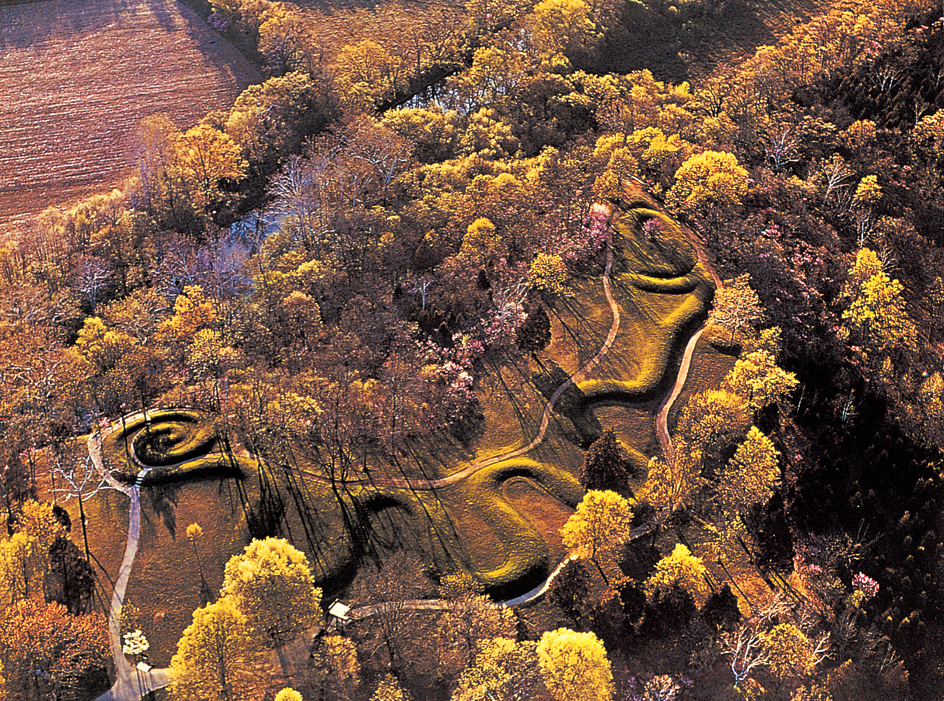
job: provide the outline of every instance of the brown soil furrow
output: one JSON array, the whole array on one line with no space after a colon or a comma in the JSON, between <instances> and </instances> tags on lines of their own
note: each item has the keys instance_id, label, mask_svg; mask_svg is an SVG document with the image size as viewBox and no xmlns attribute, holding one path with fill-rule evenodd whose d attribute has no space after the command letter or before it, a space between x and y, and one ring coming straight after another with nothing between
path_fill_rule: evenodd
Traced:
<instances>
[{"instance_id":1,"label":"brown soil furrow","mask_svg":"<svg viewBox=\"0 0 944 701\"><path fill-rule=\"evenodd\" d=\"M13 231L31 215L51 205L63 205L87 195L114 187L131 171L130 143L136 125L145 116L162 112L182 128L191 126L211 110L228 108L241 90L261 77L232 46L188 9L173 0L88 0L77 6L68 0L48 0L0 8L0 232Z\"/></svg>"}]
</instances>

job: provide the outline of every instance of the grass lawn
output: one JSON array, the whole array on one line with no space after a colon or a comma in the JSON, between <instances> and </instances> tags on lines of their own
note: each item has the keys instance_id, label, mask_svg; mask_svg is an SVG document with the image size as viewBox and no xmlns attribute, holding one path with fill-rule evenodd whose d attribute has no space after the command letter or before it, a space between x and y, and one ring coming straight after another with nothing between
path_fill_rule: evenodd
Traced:
<instances>
[{"instance_id":1,"label":"grass lawn","mask_svg":"<svg viewBox=\"0 0 944 701\"><path fill-rule=\"evenodd\" d=\"M373 483L343 485L336 494L321 478L318 465L303 465L300 473L256 462L233 442L235 457L226 454L205 416L185 410L149 411L149 423L138 417L107 436L103 448L107 464L122 466L123 478L132 482L142 465L126 459L131 450L154 468L142 486L142 537L127 597L138 611L135 623L151 638L154 663L166 664L193 610L218 592L225 562L255 536L273 534L288 538L308 553L317 579L331 597L342 594L365 556L380 558L399 549L416 551L440 573L463 569L476 575L497 598L522 594L544 579L565 555L559 531L584 493L577 479L586 446L606 428L614 429L639 471L634 487L642 485L646 461L660 450L653 431L655 413L675 379L681 350L706 313L712 285L683 232L645 200L630 203L614 227L613 293L620 312L620 327L609 350L583 380L560 396L540 442L517 456L538 435L547 400L565 380L599 353L614 323L600 273L576 280L572 298L551 302L552 343L534 357L497 351L487 356L476 387L484 418L481 431L465 444L443 433L425 441L411 441L390 460L367 457L368 472L354 474ZM122 558L127 522L127 497L110 491L87 502L91 551L113 577ZM702 343L683 395L720 381L731 360ZM461 472L475 462L481 469L434 489L425 482ZM659 236L650 240L642 235L644 221L658 219ZM189 524L198 522L204 533L194 545L184 535ZM413 488L391 481L409 477Z\"/></svg>"}]
</instances>

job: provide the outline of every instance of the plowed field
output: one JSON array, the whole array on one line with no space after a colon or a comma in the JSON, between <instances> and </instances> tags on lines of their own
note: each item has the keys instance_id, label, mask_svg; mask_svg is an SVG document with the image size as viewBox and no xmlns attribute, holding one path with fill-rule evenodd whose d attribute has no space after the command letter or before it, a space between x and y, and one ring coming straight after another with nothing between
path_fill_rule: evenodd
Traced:
<instances>
[{"instance_id":1,"label":"plowed field","mask_svg":"<svg viewBox=\"0 0 944 701\"><path fill-rule=\"evenodd\" d=\"M89 194L113 187L131 170L130 141L136 125L145 116L164 112L182 129L193 125L212 109L226 109L247 85L261 78L236 49L187 8L172 0L46 0L0 7L0 233L13 230L29 216L53 204L65 204Z\"/></svg>"}]
</instances>

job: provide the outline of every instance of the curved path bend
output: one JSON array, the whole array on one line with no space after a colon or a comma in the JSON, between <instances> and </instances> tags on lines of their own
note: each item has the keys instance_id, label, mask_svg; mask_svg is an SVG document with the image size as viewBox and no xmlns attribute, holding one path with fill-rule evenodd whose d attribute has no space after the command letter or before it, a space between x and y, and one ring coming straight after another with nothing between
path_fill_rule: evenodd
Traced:
<instances>
[{"instance_id":1,"label":"curved path bend","mask_svg":"<svg viewBox=\"0 0 944 701\"><path fill-rule=\"evenodd\" d=\"M708 325L706 321L693 335L686 344L675 381L668 395L660 407L655 422L657 437L667 464L672 471L676 467L676 457L675 450L670 437L667 424L669 414L675 402L681 394L690 372L692 358L697 345ZM722 281L711 266L703 247L694 232L688 227L683 227L696 253L696 259L710 274L717 290L723 287Z\"/></svg>"},{"instance_id":2,"label":"curved path bend","mask_svg":"<svg viewBox=\"0 0 944 701\"><path fill-rule=\"evenodd\" d=\"M140 536L140 486L150 468L142 468L133 487L121 483L104 464L102 446L104 438L141 414L146 417L146 412L137 412L118 424L112 424L104 431L95 431L88 440L89 453L96 468L111 487L127 495L130 501L128 534L125 552L114 588L108 620L109 639L117 675L112 687L95 701L137 701L151 691L168 686L170 682L170 669L154 667L143 673L129 662L122 651L120 624L122 605L136 554ZM613 318L606 338L596 355L557 388L545 405L538 431L527 445L477 461L460 471L439 479L412 480L393 478L382 480L352 480L347 484L369 486L387 486L411 489L435 489L456 483L487 467L528 453L544 440L557 402L567 389L581 381L609 352L619 331L621 321L618 304L613 296L611 278L613 259L612 243L608 237L605 271L603 277L604 293ZM685 348L676 379L656 418L656 431L663 454L671 467L675 464L674 450L667 428L668 414L681 392L687 379L695 346L705 329L704 325L691 338ZM417 600L364 606L351 611L351 618L358 619L375 615L393 605L420 610L441 610L450 604L440 600ZM568 555L543 582L529 592L509 600L495 603L494 606L518 606L545 596L555 578L572 558ZM696 251L697 258L711 274L717 286L721 286L720 280L709 265L703 250L691 231L686 229ZM629 541L650 533L654 526L650 525L630 532ZM327 482L326 478L311 472L301 472Z\"/></svg>"},{"instance_id":3,"label":"curved path bend","mask_svg":"<svg viewBox=\"0 0 944 701\"><path fill-rule=\"evenodd\" d=\"M116 672L116 680L110 689L95 701L136 701L151 691L168 685L170 681L169 670L153 668L144 673L129 662L123 652L120 631L120 625L123 603L140 539L140 490L143 479L151 468L144 468L138 474L135 483L131 486L121 483L104 464L102 445L105 435L116 431L118 426L109 426L105 433L98 431L91 434L88 443L89 453L94 466L112 488L127 495L130 501L128 532L125 551L113 591L108 618L108 629L109 641Z\"/></svg>"}]
</instances>

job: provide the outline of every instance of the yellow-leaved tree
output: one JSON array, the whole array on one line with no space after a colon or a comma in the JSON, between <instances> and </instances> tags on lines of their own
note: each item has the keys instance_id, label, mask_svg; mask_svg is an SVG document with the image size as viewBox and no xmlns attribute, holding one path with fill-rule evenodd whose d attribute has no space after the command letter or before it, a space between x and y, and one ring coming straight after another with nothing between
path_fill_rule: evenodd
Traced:
<instances>
[{"instance_id":1,"label":"yellow-leaved tree","mask_svg":"<svg viewBox=\"0 0 944 701\"><path fill-rule=\"evenodd\" d=\"M538 680L536 642L520 642L504 637L496 637L481 642L474 659L462 673L452 697L452 701L488 701L493 698L509 698L514 694L527 699Z\"/></svg>"},{"instance_id":2,"label":"yellow-leaved tree","mask_svg":"<svg viewBox=\"0 0 944 701\"><path fill-rule=\"evenodd\" d=\"M29 500L22 504L13 526L15 531L8 540L0 541L0 586L14 603L21 599L29 598L36 590L50 566L49 548L60 538L67 538L68 533L64 525L55 515L52 503Z\"/></svg>"},{"instance_id":3,"label":"yellow-leaved tree","mask_svg":"<svg viewBox=\"0 0 944 701\"><path fill-rule=\"evenodd\" d=\"M655 570L646 581L644 586L647 596L651 598L659 593L668 593L676 586L690 594L698 606L704 604L709 593L709 587L706 578L707 571L701 559L691 553L687 546L678 543L671 554L661 559L657 564Z\"/></svg>"},{"instance_id":4,"label":"yellow-leaved tree","mask_svg":"<svg viewBox=\"0 0 944 701\"><path fill-rule=\"evenodd\" d=\"M770 440L756 426L752 426L747 435L721 473L715 488L715 499L718 509L712 513L711 523L705 525L713 530L712 551L722 567L731 576L725 563L736 560L746 554L754 562L750 546L755 540L752 529L748 528L745 517L753 507L766 504L774 494L780 483L779 453Z\"/></svg>"},{"instance_id":5,"label":"yellow-leaved tree","mask_svg":"<svg viewBox=\"0 0 944 701\"><path fill-rule=\"evenodd\" d=\"M397 88L403 68L401 60L391 55L383 46L372 40L366 39L359 42L347 45L338 54L334 63L335 83L338 93L349 106L366 110L392 95Z\"/></svg>"},{"instance_id":6,"label":"yellow-leaved tree","mask_svg":"<svg viewBox=\"0 0 944 701\"><path fill-rule=\"evenodd\" d=\"M160 325L160 330L171 340L180 343L189 343L198 331L215 325L218 320L218 315L212 301L206 294L201 285L185 286L183 293L177 296L174 305L174 315Z\"/></svg>"},{"instance_id":7,"label":"yellow-leaved tree","mask_svg":"<svg viewBox=\"0 0 944 701\"><path fill-rule=\"evenodd\" d=\"M617 493L609 490L590 490L585 495L575 511L562 528L563 543L573 555L589 560L595 564L605 582L610 583L604 568L613 570L617 568L617 560L620 549L630 534L632 512L629 502Z\"/></svg>"},{"instance_id":8,"label":"yellow-leaved tree","mask_svg":"<svg viewBox=\"0 0 944 701\"><path fill-rule=\"evenodd\" d=\"M594 154L594 158L607 158L605 167L594 183L594 194L601 199L618 199L625 195L626 188L639 174L639 166L638 161L627 146L615 146L614 137L608 135L599 138Z\"/></svg>"},{"instance_id":9,"label":"yellow-leaved tree","mask_svg":"<svg viewBox=\"0 0 944 701\"><path fill-rule=\"evenodd\" d=\"M315 625L321 617L321 590L315 587L307 557L284 539L267 538L262 540L253 540L240 555L233 556L225 566L221 597L231 599L239 611L243 613L261 643L267 647L278 647L290 641L303 631Z\"/></svg>"},{"instance_id":10,"label":"yellow-leaved tree","mask_svg":"<svg viewBox=\"0 0 944 701\"><path fill-rule=\"evenodd\" d=\"M658 127L651 126L633 131L626 139L627 148L638 159L642 173L662 187L668 187L682 163L692 156L693 146L675 133L666 134ZM640 98L645 91L640 85L631 90L631 97Z\"/></svg>"},{"instance_id":11,"label":"yellow-leaved tree","mask_svg":"<svg viewBox=\"0 0 944 701\"><path fill-rule=\"evenodd\" d=\"M291 11L288 6L281 3L273 3L277 8L270 11L265 20L259 27L259 51L264 58L267 70L275 76L291 71L299 71L311 75L317 75L323 68L318 58L324 49L319 23L312 22L300 12Z\"/></svg>"},{"instance_id":12,"label":"yellow-leaved tree","mask_svg":"<svg viewBox=\"0 0 944 701\"><path fill-rule=\"evenodd\" d=\"M729 514L726 518L731 518L753 506L766 503L772 496L780 480L780 472L778 464L779 453L770 440L756 426L752 426L746 438L737 449L722 475L716 490L723 510Z\"/></svg>"},{"instance_id":13,"label":"yellow-leaved tree","mask_svg":"<svg viewBox=\"0 0 944 701\"><path fill-rule=\"evenodd\" d=\"M294 689L289 687L287 687L280 690L275 697L275 701L304 701L301 693Z\"/></svg>"},{"instance_id":14,"label":"yellow-leaved tree","mask_svg":"<svg viewBox=\"0 0 944 701\"><path fill-rule=\"evenodd\" d=\"M763 348L741 354L734 367L725 378L722 388L744 398L752 410L757 411L779 401L796 388L798 382L794 373L787 372L778 366L775 357L767 350Z\"/></svg>"},{"instance_id":15,"label":"yellow-leaved tree","mask_svg":"<svg viewBox=\"0 0 944 701\"><path fill-rule=\"evenodd\" d=\"M22 532L12 534L9 540L0 541L0 587L13 603L30 597L35 582L42 577L44 565L48 558L39 544L37 539Z\"/></svg>"},{"instance_id":16,"label":"yellow-leaved tree","mask_svg":"<svg viewBox=\"0 0 944 701\"><path fill-rule=\"evenodd\" d=\"M532 13L526 18L525 23L530 30L533 44L539 57L552 63L562 62L565 56L568 58L589 52L601 35L600 28L592 19L590 6L582 0L542 0L536 4Z\"/></svg>"},{"instance_id":17,"label":"yellow-leaved tree","mask_svg":"<svg viewBox=\"0 0 944 701\"><path fill-rule=\"evenodd\" d=\"M225 122L226 132L242 149L250 164L258 171L268 172L291 153L299 149L303 139L314 130L320 118L319 100L320 91L307 73L295 71L282 76L273 77L260 84L251 85L238 96Z\"/></svg>"},{"instance_id":18,"label":"yellow-leaved tree","mask_svg":"<svg viewBox=\"0 0 944 701\"><path fill-rule=\"evenodd\" d=\"M460 257L466 259L473 265L482 266L497 253L501 244L501 238L496 232L496 227L488 218L480 217L469 225L463 238L460 250Z\"/></svg>"},{"instance_id":19,"label":"yellow-leaved tree","mask_svg":"<svg viewBox=\"0 0 944 701\"><path fill-rule=\"evenodd\" d=\"M876 356L888 356L892 351L907 352L916 350L918 341L916 326L907 313L902 284L898 280L890 278L882 269L882 264L875 252L867 248L861 248L855 260L841 294L848 304L842 314L843 323L839 333L840 337L854 345L866 360L874 360Z\"/></svg>"},{"instance_id":20,"label":"yellow-leaved tree","mask_svg":"<svg viewBox=\"0 0 944 701\"><path fill-rule=\"evenodd\" d=\"M867 175L859 182L852 200L852 206L860 208L867 208L875 205L881 199L882 193L882 189L877 180L877 176L873 175Z\"/></svg>"},{"instance_id":21,"label":"yellow-leaved tree","mask_svg":"<svg viewBox=\"0 0 944 701\"><path fill-rule=\"evenodd\" d=\"M22 503L20 512L16 517L16 526L17 530L37 539L40 546L47 551L59 539L68 537L68 531L61 521L56 517L53 504L48 502L31 500Z\"/></svg>"},{"instance_id":22,"label":"yellow-leaved tree","mask_svg":"<svg viewBox=\"0 0 944 701\"><path fill-rule=\"evenodd\" d=\"M562 628L544 633L537 647L538 660L542 678L547 689L557 701L571 701L577 698L587 701L611 701L614 692L611 668L604 645L592 631L583 633Z\"/></svg>"},{"instance_id":23,"label":"yellow-leaved tree","mask_svg":"<svg viewBox=\"0 0 944 701\"><path fill-rule=\"evenodd\" d=\"M573 292L568 285L568 273L566 265L560 255L554 254L538 253L534 258L529 266L528 277L529 283L533 288L550 296L567 297L573 296Z\"/></svg>"},{"instance_id":24,"label":"yellow-leaved tree","mask_svg":"<svg viewBox=\"0 0 944 701\"><path fill-rule=\"evenodd\" d=\"M410 701L410 696L405 692L397 679L394 675L388 673L382 678L369 701Z\"/></svg>"},{"instance_id":25,"label":"yellow-leaved tree","mask_svg":"<svg viewBox=\"0 0 944 701\"><path fill-rule=\"evenodd\" d=\"M127 353L134 344L134 339L125 334L108 329L101 318L93 316L85 319L79 332L75 347L86 361L91 363L90 371L105 372L115 367L119 362L123 354Z\"/></svg>"},{"instance_id":26,"label":"yellow-leaved tree","mask_svg":"<svg viewBox=\"0 0 944 701\"><path fill-rule=\"evenodd\" d=\"M750 285L750 276L745 274L728 281L723 287L716 292L709 318L710 322L731 333L727 342L733 344L737 338L743 339L751 335L754 328L764 320L764 311L758 296Z\"/></svg>"},{"instance_id":27,"label":"yellow-leaved tree","mask_svg":"<svg viewBox=\"0 0 944 701\"><path fill-rule=\"evenodd\" d=\"M674 455L668 459L654 457L650 460L645 497L663 518L674 511L690 504L696 493L706 486L706 481L702 475L706 461L716 461L728 446L743 437L751 424L751 418L746 401L740 396L725 390L708 390L694 395L686 405L679 419L674 440Z\"/></svg>"},{"instance_id":28,"label":"yellow-leaved tree","mask_svg":"<svg viewBox=\"0 0 944 701\"><path fill-rule=\"evenodd\" d=\"M710 150L690 156L675 173L675 182L668 193L666 203L674 212L690 215L711 213L711 210L719 210L740 204L748 189L748 173L738 162L734 154Z\"/></svg>"},{"instance_id":29,"label":"yellow-leaved tree","mask_svg":"<svg viewBox=\"0 0 944 701\"><path fill-rule=\"evenodd\" d=\"M802 630L792 623L783 623L775 626L764 636L764 644L767 649L768 659L767 666L771 673L782 682L790 679L801 680L808 677L815 667L823 658L827 640L825 637L815 640L809 638Z\"/></svg>"},{"instance_id":30,"label":"yellow-leaved tree","mask_svg":"<svg viewBox=\"0 0 944 701\"><path fill-rule=\"evenodd\" d=\"M242 149L228 134L206 124L199 124L178 137L176 144L176 157L175 168L187 191L188 196L196 208L206 214L212 214L215 207L224 195L221 184L225 180L238 180L245 176L248 167L242 156Z\"/></svg>"},{"instance_id":31,"label":"yellow-leaved tree","mask_svg":"<svg viewBox=\"0 0 944 701\"><path fill-rule=\"evenodd\" d=\"M259 672L252 667L259 661L259 648L255 643L246 617L237 607L232 599L225 597L194 612L193 621L184 631L170 665L172 683L169 690L172 701L188 701L199 698L208 701L238 701L260 691Z\"/></svg>"},{"instance_id":32,"label":"yellow-leaved tree","mask_svg":"<svg viewBox=\"0 0 944 701\"><path fill-rule=\"evenodd\" d=\"M357 650L353 641L338 633L333 633L317 637L311 651L309 666L309 682L313 691L318 691L316 698L328 698L338 701L348 701L353 698L358 698L357 693L360 680L360 666L357 656Z\"/></svg>"}]
</instances>

